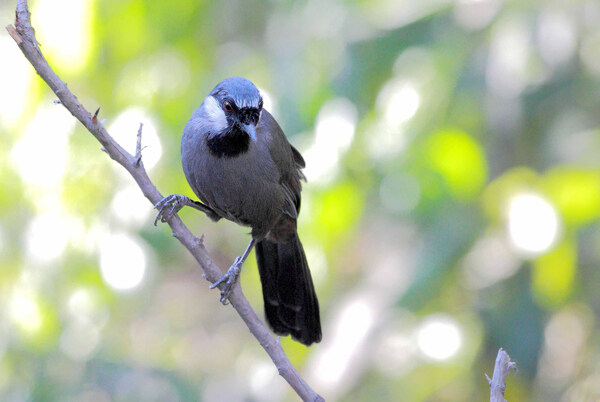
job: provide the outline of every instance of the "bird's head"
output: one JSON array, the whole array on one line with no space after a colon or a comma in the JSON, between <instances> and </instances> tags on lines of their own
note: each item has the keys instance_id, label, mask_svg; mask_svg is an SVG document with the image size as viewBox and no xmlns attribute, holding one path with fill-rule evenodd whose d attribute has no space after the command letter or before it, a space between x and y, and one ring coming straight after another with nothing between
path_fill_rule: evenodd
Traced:
<instances>
[{"instance_id":1,"label":"bird's head","mask_svg":"<svg viewBox=\"0 0 600 402\"><path fill-rule=\"evenodd\" d=\"M205 104L206 111L213 123L214 127L214 134L218 135L237 134L242 132L248 135L252 141L257 142L256 131L256 126L258 122L263 105L263 101L259 91L251 81L241 77L230 77L217 84L206 99Z\"/></svg>"}]
</instances>

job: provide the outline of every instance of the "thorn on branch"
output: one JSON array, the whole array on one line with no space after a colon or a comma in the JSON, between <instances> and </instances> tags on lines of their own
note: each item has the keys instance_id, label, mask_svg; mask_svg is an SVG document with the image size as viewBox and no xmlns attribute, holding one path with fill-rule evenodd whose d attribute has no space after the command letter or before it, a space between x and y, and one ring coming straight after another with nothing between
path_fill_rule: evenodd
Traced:
<instances>
[{"instance_id":1,"label":"thorn on branch","mask_svg":"<svg viewBox=\"0 0 600 402\"><path fill-rule=\"evenodd\" d=\"M98 120L97 119L100 109L100 107L97 108L99 109L97 109L92 117L92 121L93 123L97 123Z\"/></svg>"},{"instance_id":2,"label":"thorn on branch","mask_svg":"<svg viewBox=\"0 0 600 402\"><path fill-rule=\"evenodd\" d=\"M204 241L205 235L204 233L198 238L199 237L194 237L194 242L196 247L202 247Z\"/></svg>"},{"instance_id":3,"label":"thorn on branch","mask_svg":"<svg viewBox=\"0 0 600 402\"><path fill-rule=\"evenodd\" d=\"M6 29L11 37L13 38L19 47L21 47L23 43L23 40L21 36L17 30L12 25L8 25L7 24Z\"/></svg>"},{"instance_id":4,"label":"thorn on branch","mask_svg":"<svg viewBox=\"0 0 600 402\"><path fill-rule=\"evenodd\" d=\"M135 167L140 167L142 158L142 154L141 153L142 149L143 149L141 145L142 133L143 123L140 123L140 124L137 135L135 162Z\"/></svg>"}]
</instances>

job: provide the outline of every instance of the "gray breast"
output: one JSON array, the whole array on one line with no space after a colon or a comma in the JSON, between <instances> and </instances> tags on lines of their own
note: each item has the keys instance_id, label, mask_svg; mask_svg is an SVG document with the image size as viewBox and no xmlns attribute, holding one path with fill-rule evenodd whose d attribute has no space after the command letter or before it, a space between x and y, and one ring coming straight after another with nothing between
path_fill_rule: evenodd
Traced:
<instances>
[{"instance_id":1,"label":"gray breast","mask_svg":"<svg viewBox=\"0 0 600 402\"><path fill-rule=\"evenodd\" d=\"M199 198L218 213L222 217L253 228L253 232L263 236L282 213L285 196L285 191L280 184L279 173L269 154L265 136L259 136L258 144L251 142L247 152L231 158L217 158L209 153L205 139L194 136L194 130L185 129L182 141L182 161L185 174L191 187Z\"/></svg>"}]
</instances>

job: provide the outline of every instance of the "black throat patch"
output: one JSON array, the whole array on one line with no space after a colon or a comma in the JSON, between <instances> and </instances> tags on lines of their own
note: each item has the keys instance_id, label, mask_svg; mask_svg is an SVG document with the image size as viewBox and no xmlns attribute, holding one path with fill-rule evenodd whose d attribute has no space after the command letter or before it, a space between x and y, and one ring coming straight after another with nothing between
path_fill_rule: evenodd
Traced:
<instances>
[{"instance_id":1,"label":"black throat patch","mask_svg":"<svg viewBox=\"0 0 600 402\"><path fill-rule=\"evenodd\" d=\"M210 137L207 137L206 142L210 152L214 156L220 158L224 157L228 158L237 156L247 151L249 147L249 136L237 125L221 134Z\"/></svg>"}]
</instances>

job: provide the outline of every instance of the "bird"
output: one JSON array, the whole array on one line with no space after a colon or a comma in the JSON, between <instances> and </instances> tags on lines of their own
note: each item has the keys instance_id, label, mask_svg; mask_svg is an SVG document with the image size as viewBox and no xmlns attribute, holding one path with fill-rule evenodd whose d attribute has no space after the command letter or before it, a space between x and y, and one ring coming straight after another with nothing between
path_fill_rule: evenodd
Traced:
<instances>
[{"instance_id":1,"label":"bird","mask_svg":"<svg viewBox=\"0 0 600 402\"><path fill-rule=\"evenodd\" d=\"M214 222L224 218L251 229L251 239L243 254L236 259L225 275L210 287L221 287L221 302L225 304L239 277L243 263L254 247L262 289L266 320L275 334L282 336L291 335L292 339L308 346L320 342L322 337L319 305L305 253L297 231L297 223L301 202L302 181L307 180L301 170L306 164L299 151L291 145L276 120L263 106L263 99L257 87L250 81L242 77L230 77L218 83L192 115L183 131L181 142L181 156L184 175L200 202L180 194L169 195L156 204L158 211L154 224L166 221L186 205L202 211Z\"/></svg>"}]
</instances>

